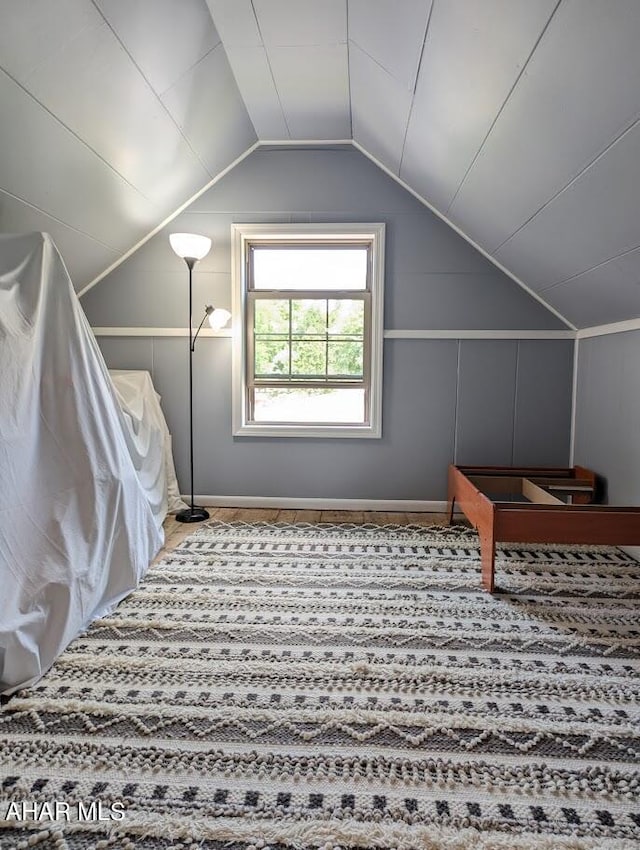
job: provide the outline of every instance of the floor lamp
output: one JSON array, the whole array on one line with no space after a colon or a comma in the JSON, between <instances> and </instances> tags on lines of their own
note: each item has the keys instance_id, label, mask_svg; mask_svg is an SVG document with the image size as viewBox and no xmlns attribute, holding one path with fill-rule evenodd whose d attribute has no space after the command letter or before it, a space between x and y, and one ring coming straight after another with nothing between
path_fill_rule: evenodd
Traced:
<instances>
[{"instance_id":1,"label":"floor lamp","mask_svg":"<svg viewBox=\"0 0 640 850\"><path fill-rule=\"evenodd\" d=\"M190 506L176 513L176 519L181 522L199 522L209 518L209 513L203 508L194 504L194 476L193 403L193 356L197 337L207 317L213 330L219 330L226 324L230 317L230 313L224 309L208 306L195 334L193 334L192 307L193 298L192 285L192 274L195 263L206 256L209 252L211 247L211 240L207 237L195 234L175 233L169 236L171 246L175 253L185 261L189 270L189 407L190 429Z\"/></svg>"}]
</instances>

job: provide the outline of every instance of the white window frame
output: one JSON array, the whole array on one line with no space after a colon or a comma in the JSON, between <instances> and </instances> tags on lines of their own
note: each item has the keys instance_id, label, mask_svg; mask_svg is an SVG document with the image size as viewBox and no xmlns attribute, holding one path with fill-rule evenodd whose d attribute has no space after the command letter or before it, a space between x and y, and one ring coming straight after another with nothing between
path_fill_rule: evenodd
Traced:
<instances>
[{"instance_id":1,"label":"white window frame","mask_svg":"<svg viewBox=\"0 0 640 850\"><path fill-rule=\"evenodd\" d=\"M234 436L377 438L382 436L383 315L384 295L384 247L385 223L293 224L242 224L231 224L233 304L234 328L233 337L232 388L232 426ZM314 240L329 242L349 242L358 240L371 242L371 306L370 339L364 349L369 351L370 380L369 385L369 420L367 424L307 424L302 423L280 424L257 423L248 421L247 370L247 338L249 333L247 320L248 254L252 242L285 241L289 243L298 241L307 244Z\"/></svg>"}]
</instances>

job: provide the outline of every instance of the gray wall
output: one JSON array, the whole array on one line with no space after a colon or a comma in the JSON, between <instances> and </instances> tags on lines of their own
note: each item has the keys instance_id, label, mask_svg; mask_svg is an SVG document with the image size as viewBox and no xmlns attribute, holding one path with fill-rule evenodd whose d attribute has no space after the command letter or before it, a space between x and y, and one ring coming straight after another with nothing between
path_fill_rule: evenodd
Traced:
<instances>
[{"instance_id":1,"label":"gray wall","mask_svg":"<svg viewBox=\"0 0 640 850\"><path fill-rule=\"evenodd\" d=\"M440 500L446 496L446 469L448 462L511 464L564 464L568 463L573 342L566 340L385 339L384 352L383 435L381 440L233 438L231 434L231 339L202 338L195 351L196 492L208 495ZM208 303L231 308L230 222L385 221L387 226L385 301L386 330L563 329L562 323L381 171L355 150L259 150L247 159L84 297L82 303L93 327L184 327L187 320L187 272L168 246L168 232L185 230L210 235L215 249L196 268L194 283L194 315ZM183 337L99 337L109 367L150 370L174 438L174 452L182 490L188 487L187 344Z\"/></svg>"},{"instance_id":2,"label":"gray wall","mask_svg":"<svg viewBox=\"0 0 640 850\"><path fill-rule=\"evenodd\" d=\"M607 483L608 499L611 503L636 505L640 504L640 330L583 339L579 342L577 397L576 406L575 458L577 463L588 466L604 477Z\"/></svg>"}]
</instances>

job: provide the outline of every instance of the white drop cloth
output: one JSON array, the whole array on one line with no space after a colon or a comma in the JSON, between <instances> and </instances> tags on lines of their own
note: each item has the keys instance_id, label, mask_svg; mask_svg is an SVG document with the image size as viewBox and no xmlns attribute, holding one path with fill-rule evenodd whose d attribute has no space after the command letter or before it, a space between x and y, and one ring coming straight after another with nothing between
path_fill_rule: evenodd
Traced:
<instances>
[{"instance_id":1,"label":"white drop cloth","mask_svg":"<svg viewBox=\"0 0 640 850\"><path fill-rule=\"evenodd\" d=\"M43 233L0 237L0 694L37 681L66 645L94 619L108 612L137 585L163 541L162 530L138 477L127 446L131 444L107 369L61 259L50 237Z\"/></svg>"},{"instance_id":2,"label":"white drop cloth","mask_svg":"<svg viewBox=\"0 0 640 850\"><path fill-rule=\"evenodd\" d=\"M109 374L115 387L116 395L125 419L126 429L125 435L131 457L156 519L161 524L168 512L174 512L188 506L180 497L172 451L171 438L160 403L160 397L155 390L150 373L142 370L109 370Z\"/></svg>"}]
</instances>

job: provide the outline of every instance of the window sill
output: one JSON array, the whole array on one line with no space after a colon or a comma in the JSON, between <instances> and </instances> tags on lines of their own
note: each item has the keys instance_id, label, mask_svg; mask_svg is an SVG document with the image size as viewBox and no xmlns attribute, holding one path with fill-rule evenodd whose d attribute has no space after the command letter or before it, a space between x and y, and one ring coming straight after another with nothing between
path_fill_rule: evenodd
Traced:
<instances>
[{"instance_id":1,"label":"window sill","mask_svg":"<svg viewBox=\"0 0 640 850\"><path fill-rule=\"evenodd\" d=\"M244 424L234 430L233 436L238 437L316 438L357 438L364 439L371 438L376 439L382 436L380 427L360 425L304 425L300 424L290 425L276 424L272 425L266 424Z\"/></svg>"}]
</instances>

